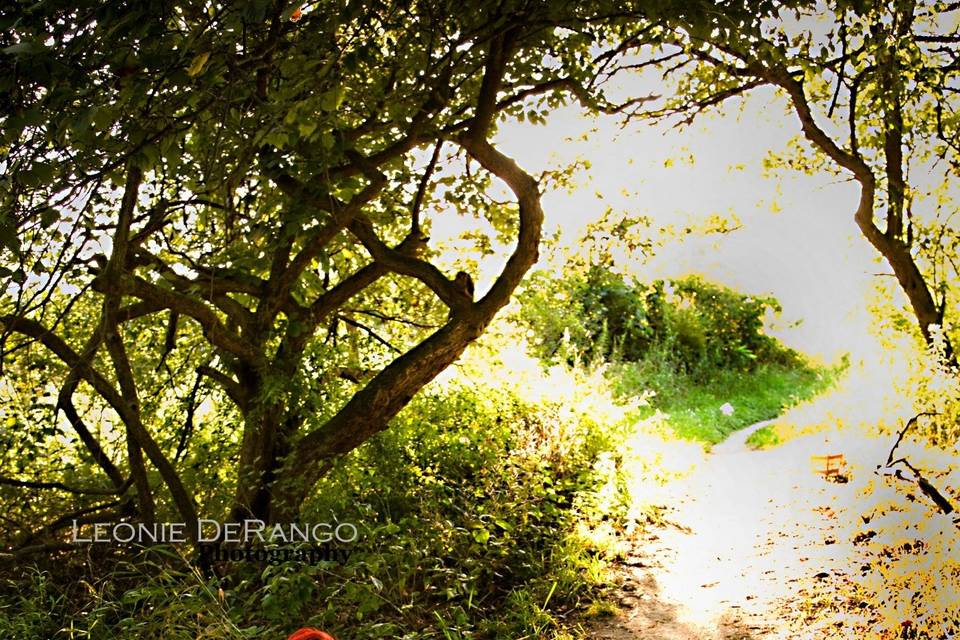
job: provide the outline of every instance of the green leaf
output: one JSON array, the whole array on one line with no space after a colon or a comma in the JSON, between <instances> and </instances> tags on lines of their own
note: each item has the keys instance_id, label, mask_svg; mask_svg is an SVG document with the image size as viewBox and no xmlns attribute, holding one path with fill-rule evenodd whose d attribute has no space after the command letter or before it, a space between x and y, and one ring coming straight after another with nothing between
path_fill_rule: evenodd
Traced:
<instances>
[{"instance_id":1,"label":"green leaf","mask_svg":"<svg viewBox=\"0 0 960 640\"><path fill-rule=\"evenodd\" d=\"M2 50L5 53L11 55L27 55L41 53L48 49L43 44L32 41L25 41L7 47Z\"/></svg>"},{"instance_id":2,"label":"green leaf","mask_svg":"<svg viewBox=\"0 0 960 640\"><path fill-rule=\"evenodd\" d=\"M94 107L92 118L92 124L97 130L102 131L109 129L115 121L115 117L113 112L111 109L99 107Z\"/></svg>"},{"instance_id":3,"label":"green leaf","mask_svg":"<svg viewBox=\"0 0 960 640\"><path fill-rule=\"evenodd\" d=\"M191 77L195 77L202 72L210 56L210 52L203 52L194 57L186 73Z\"/></svg>"},{"instance_id":4,"label":"green leaf","mask_svg":"<svg viewBox=\"0 0 960 640\"><path fill-rule=\"evenodd\" d=\"M14 226L5 213L0 212L0 246L7 248L17 256L20 256L20 241Z\"/></svg>"},{"instance_id":5,"label":"green leaf","mask_svg":"<svg viewBox=\"0 0 960 640\"><path fill-rule=\"evenodd\" d=\"M50 182L54 174L54 168L50 163L38 162L33 164L30 168L20 173L18 177L23 185L30 187L35 187Z\"/></svg>"},{"instance_id":6,"label":"green leaf","mask_svg":"<svg viewBox=\"0 0 960 640\"><path fill-rule=\"evenodd\" d=\"M52 207L47 206L42 209L40 213L40 217L41 225L45 228L51 227L59 218L59 212Z\"/></svg>"},{"instance_id":7,"label":"green leaf","mask_svg":"<svg viewBox=\"0 0 960 640\"><path fill-rule=\"evenodd\" d=\"M337 110L341 105L345 97L345 89L342 85L321 94L320 103L321 108L325 111L332 112Z\"/></svg>"},{"instance_id":8,"label":"green leaf","mask_svg":"<svg viewBox=\"0 0 960 640\"><path fill-rule=\"evenodd\" d=\"M316 130L317 126L316 121L308 121L304 122L298 122L298 131L302 137L307 138Z\"/></svg>"}]
</instances>

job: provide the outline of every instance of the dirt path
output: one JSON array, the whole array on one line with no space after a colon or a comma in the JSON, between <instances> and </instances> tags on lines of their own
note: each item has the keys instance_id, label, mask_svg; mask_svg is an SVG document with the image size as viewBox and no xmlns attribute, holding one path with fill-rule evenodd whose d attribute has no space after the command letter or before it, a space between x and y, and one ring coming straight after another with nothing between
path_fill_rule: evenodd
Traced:
<instances>
[{"instance_id":1,"label":"dirt path","mask_svg":"<svg viewBox=\"0 0 960 640\"><path fill-rule=\"evenodd\" d=\"M621 613L614 618L593 622L589 627L590 638L610 640L643 639L657 640L803 638L803 630L791 629L790 612L802 608L801 588L816 588L816 581L844 574L851 557L850 530L845 526L847 506L855 504L858 481L844 484L825 481L813 471L811 456L844 453L862 479L862 466L881 457L881 441L865 443L832 433L807 436L768 451L752 451L744 444L749 434L767 423L761 423L738 432L713 449L699 469L668 487L666 525L648 532L638 540L630 557L618 568L622 582L618 596Z\"/></svg>"}]
</instances>

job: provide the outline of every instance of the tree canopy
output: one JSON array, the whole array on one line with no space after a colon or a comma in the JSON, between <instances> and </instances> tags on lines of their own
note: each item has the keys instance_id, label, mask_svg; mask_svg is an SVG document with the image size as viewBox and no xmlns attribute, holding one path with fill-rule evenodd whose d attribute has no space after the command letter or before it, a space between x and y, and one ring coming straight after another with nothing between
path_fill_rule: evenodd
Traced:
<instances>
[{"instance_id":1,"label":"tree canopy","mask_svg":"<svg viewBox=\"0 0 960 640\"><path fill-rule=\"evenodd\" d=\"M826 7L816 3L790 2L754 3L692 3L668 17L657 37L637 43L680 60L663 73L674 76L677 89L661 107L645 115L691 121L699 113L762 86L772 87L785 96L800 126L804 142L779 164L810 172L823 170L854 179L861 194L853 217L860 232L883 257L905 295L922 338L940 350L946 362L956 364L950 338L957 330L955 291L950 286L958 278L958 242L954 183L958 166L958 78L960 5L948 1L838 2Z\"/></svg>"},{"instance_id":2,"label":"tree canopy","mask_svg":"<svg viewBox=\"0 0 960 640\"><path fill-rule=\"evenodd\" d=\"M575 100L587 111L636 118L680 117L681 121L759 86L774 86L786 96L814 155L801 146L788 164L851 175L861 189L855 222L893 271L911 306L920 334L952 360L957 237L949 187L957 168L957 5L944 2L838 3L829 10L802 2L478 3L283 2L258 0L247 3L15 3L0 15L2 158L0 240L2 356L10 393L23 392L27 400L6 410L7 422L5 467L54 482L8 479L14 486L49 485L70 494L71 511L37 530L13 529L23 547L71 521L119 512L151 521L170 508L191 523L203 512L276 521L292 518L335 461L384 429L419 390L455 361L503 308L537 258L549 176L535 177L492 143L499 122L509 117L539 123L556 107ZM444 262L429 237L434 219L458 212L481 216L513 244L497 275L484 283ZM615 103L604 94L610 79L639 69L676 77L675 91L658 103L645 94ZM47 455L30 470L30 453L81 450L83 464ZM495 202L486 193L493 179L507 185L513 201Z\"/></svg>"},{"instance_id":3,"label":"tree canopy","mask_svg":"<svg viewBox=\"0 0 960 640\"><path fill-rule=\"evenodd\" d=\"M542 184L490 143L500 117L521 116L533 120L571 96L597 107L608 107L586 89L596 79L595 50L631 24L613 5L515 2L477 6L474 12L444 1L410 5L359 2L298 4L260 1L240 4L176 3L19 3L4 13L0 49L10 71L2 79L4 169L0 229L6 278L2 315L4 365L33 396L22 411L7 418L27 431L6 434L14 468L24 472L24 448L81 446L86 462L102 476L99 486L78 488L80 516L100 518L116 509L151 522L159 508L154 475L161 478L176 511L189 524L199 514L228 507L231 518L289 519L333 462L384 428L417 391L453 362L483 331L538 257ZM494 280L474 284L470 272L447 273L436 266L429 236L432 218L459 209L486 217L499 232L513 235L514 248ZM233 497L195 495L184 474L213 473ZM483 193L493 177L508 185L514 202L491 203ZM88 481L89 473L73 467L30 471ZM232 470L205 468L211 447L222 451ZM55 417L63 413L78 438L63 439ZM198 417L214 403L215 424L198 425ZM19 531L21 547L44 532ZM105 413L108 431L90 418Z\"/></svg>"}]
</instances>

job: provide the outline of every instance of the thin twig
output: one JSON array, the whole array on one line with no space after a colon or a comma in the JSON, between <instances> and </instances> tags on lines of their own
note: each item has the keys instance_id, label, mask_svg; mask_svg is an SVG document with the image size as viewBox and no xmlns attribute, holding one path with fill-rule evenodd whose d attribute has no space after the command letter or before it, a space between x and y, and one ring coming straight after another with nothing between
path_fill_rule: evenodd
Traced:
<instances>
[{"instance_id":1,"label":"thin twig","mask_svg":"<svg viewBox=\"0 0 960 640\"><path fill-rule=\"evenodd\" d=\"M886 466L891 466L893 463L893 458L894 452L900 444L907 431L917 422L920 417L925 416L931 416L936 415L936 413L930 412L923 412L917 414L909 420L901 431L900 431L897 439L890 451L886 462Z\"/></svg>"},{"instance_id":2,"label":"thin twig","mask_svg":"<svg viewBox=\"0 0 960 640\"><path fill-rule=\"evenodd\" d=\"M362 330L372 337L375 340L381 344L398 353L402 353L402 350L392 344L384 338L379 335L371 328L360 322L348 317L339 314L338 318L347 324Z\"/></svg>"}]
</instances>

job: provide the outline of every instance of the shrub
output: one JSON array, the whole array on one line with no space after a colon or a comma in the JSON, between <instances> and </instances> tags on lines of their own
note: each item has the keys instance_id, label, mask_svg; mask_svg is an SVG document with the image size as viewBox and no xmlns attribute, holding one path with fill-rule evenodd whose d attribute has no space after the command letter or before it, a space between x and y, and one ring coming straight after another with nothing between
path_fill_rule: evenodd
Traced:
<instances>
[{"instance_id":1,"label":"shrub","mask_svg":"<svg viewBox=\"0 0 960 640\"><path fill-rule=\"evenodd\" d=\"M411 638L571 637L559 614L590 602L602 587L604 547L588 537L591 524L622 527L630 505L618 482L619 469L610 459L635 417L630 405L619 404L602 378L572 380L579 373L560 370L554 378L533 365L543 389L577 386L579 395L537 399L501 383L465 387L460 381L437 386L415 398L390 428L341 461L336 473L328 475L305 508L303 522L352 522L361 532L345 561L233 566L226 581L204 580L173 553L165 562L130 556L112 564L97 562L94 576L79 555L61 563L78 566L79 585L40 572L9 582L0 592L0 631L18 640L70 638L208 638L216 640L283 638L294 626L313 625L348 638Z\"/></svg>"},{"instance_id":2,"label":"shrub","mask_svg":"<svg viewBox=\"0 0 960 640\"><path fill-rule=\"evenodd\" d=\"M667 359L674 370L686 373L701 373L722 368L748 371L765 362L798 364L798 355L763 333L764 318L768 312L780 313L779 303L771 297L748 296L694 276L668 281L658 280L646 285L595 266L585 272L558 279L538 273L520 296L522 309L517 320L528 328L536 354L547 362L608 361L637 362L654 356Z\"/></svg>"}]
</instances>

